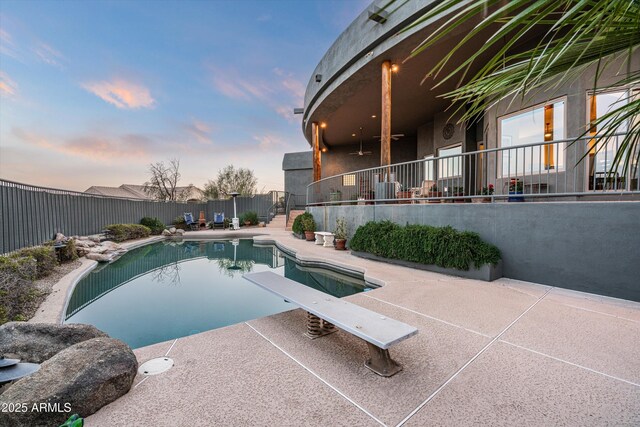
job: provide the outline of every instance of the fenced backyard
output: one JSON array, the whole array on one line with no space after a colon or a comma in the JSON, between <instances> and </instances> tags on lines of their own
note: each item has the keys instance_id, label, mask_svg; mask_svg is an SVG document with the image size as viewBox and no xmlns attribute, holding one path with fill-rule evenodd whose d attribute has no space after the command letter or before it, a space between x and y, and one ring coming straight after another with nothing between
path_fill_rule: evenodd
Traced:
<instances>
[{"instance_id":1,"label":"fenced backyard","mask_svg":"<svg viewBox=\"0 0 640 427\"><path fill-rule=\"evenodd\" d=\"M157 217L167 225L172 224L175 218L191 211L197 219L200 211L204 211L207 221L213 220L213 212L224 212L226 217L231 218L233 214L233 200L211 200L204 202L171 202L110 197L71 191L28 185L0 179L0 253L7 253L23 247L37 245L52 239L58 231L68 236L100 233L106 225L118 223L139 223L143 217ZM239 196L236 200L237 215L250 211L257 212L261 221L269 221L280 207L285 206L285 196L283 192L271 191L267 193L247 197Z\"/></svg>"}]
</instances>

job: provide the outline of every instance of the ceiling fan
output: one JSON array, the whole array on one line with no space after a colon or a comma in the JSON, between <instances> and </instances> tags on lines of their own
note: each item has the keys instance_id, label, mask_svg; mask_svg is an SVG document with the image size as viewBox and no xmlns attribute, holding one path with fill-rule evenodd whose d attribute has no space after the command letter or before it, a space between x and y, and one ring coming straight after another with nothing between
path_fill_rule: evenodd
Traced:
<instances>
[{"instance_id":1,"label":"ceiling fan","mask_svg":"<svg viewBox=\"0 0 640 427\"><path fill-rule=\"evenodd\" d=\"M405 134L392 134L391 137L392 140L398 140L400 138L405 136ZM381 138L381 136L374 136L374 138L382 139Z\"/></svg>"},{"instance_id":2,"label":"ceiling fan","mask_svg":"<svg viewBox=\"0 0 640 427\"><path fill-rule=\"evenodd\" d=\"M358 152L353 152L348 154L352 155L356 155L361 156L366 155L370 155L373 153L370 151L363 151L362 148L362 132L363 128L361 126L360 129L360 148Z\"/></svg>"}]
</instances>

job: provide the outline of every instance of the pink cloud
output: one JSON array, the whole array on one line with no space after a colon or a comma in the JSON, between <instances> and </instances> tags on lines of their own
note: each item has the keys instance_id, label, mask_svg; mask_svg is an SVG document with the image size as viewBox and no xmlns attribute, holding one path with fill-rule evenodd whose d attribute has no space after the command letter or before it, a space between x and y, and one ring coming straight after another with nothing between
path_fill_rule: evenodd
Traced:
<instances>
[{"instance_id":1,"label":"pink cloud","mask_svg":"<svg viewBox=\"0 0 640 427\"><path fill-rule=\"evenodd\" d=\"M265 135L257 136L253 136L253 139L258 142L258 145L261 150L269 150L276 146L280 146L284 145L284 141L280 138L276 136L267 134Z\"/></svg>"},{"instance_id":2,"label":"pink cloud","mask_svg":"<svg viewBox=\"0 0 640 427\"><path fill-rule=\"evenodd\" d=\"M190 135L196 139L199 143L204 144L212 144L213 141L211 135L211 127L207 124L199 120L193 119L190 123L184 124L183 127L187 132Z\"/></svg>"},{"instance_id":3,"label":"pink cloud","mask_svg":"<svg viewBox=\"0 0 640 427\"><path fill-rule=\"evenodd\" d=\"M151 95L149 89L144 86L121 79L116 79L111 81L105 81L85 83L80 85L86 90L101 98L105 101L114 105L119 108L124 109L153 108L155 101Z\"/></svg>"},{"instance_id":4,"label":"pink cloud","mask_svg":"<svg viewBox=\"0 0 640 427\"><path fill-rule=\"evenodd\" d=\"M280 116L291 122L298 120L292 113L294 107L302 106L306 87L301 81L297 80L293 74L280 68L274 68L272 78L262 78L254 76L244 76L233 70L224 71L212 67L212 82L215 89L224 95L232 99L246 101L257 101L269 107Z\"/></svg>"},{"instance_id":5,"label":"pink cloud","mask_svg":"<svg viewBox=\"0 0 640 427\"><path fill-rule=\"evenodd\" d=\"M17 84L4 72L0 70L0 94L4 96L10 97L14 97L17 93Z\"/></svg>"},{"instance_id":6,"label":"pink cloud","mask_svg":"<svg viewBox=\"0 0 640 427\"><path fill-rule=\"evenodd\" d=\"M0 54L3 54L15 59L19 57L17 48L15 44L11 35L4 29L0 28Z\"/></svg>"},{"instance_id":7,"label":"pink cloud","mask_svg":"<svg viewBox=\"0 0 640 427\"><path fill-rule=\"evenodd\" d=\"M254 99L265 100L273 91L265 82L254 79L243 78L235 71L225 71L214 69L212 81L215 89L230 98L238 100L249 100Z\"/></svg>"},{"instance_id":8,"label":"pink cloud","mask_svg":"<svg viewBox=\"0 0 640 427\"><path fill-rule=\"evenodd\" d=\"M62 64L61 62L65 57L58 51L49 45L42 42L39 42L33 49L33 51L38 57L41 61L47 64L58 67L58 68L62 68Z\"/></svg>"},{"instance_id":9,"label":"pink cloud","mask_svg":"<svg viewBox=\"0 0 640 427\"><path fill-rule=\"evenodd\" d=\"M12 133L15 137L28 144L41 148L73 156L86 158L94 161L115 160L127 160L136 159L140 161L145 161L149 159L153 144L152 139L144 135L128 134L117 136L93 135L89 134L67 138L62 138L55 136L42 135L36 132L25 130L21 128L13 128Z\"/></svg>"}]
</instances>

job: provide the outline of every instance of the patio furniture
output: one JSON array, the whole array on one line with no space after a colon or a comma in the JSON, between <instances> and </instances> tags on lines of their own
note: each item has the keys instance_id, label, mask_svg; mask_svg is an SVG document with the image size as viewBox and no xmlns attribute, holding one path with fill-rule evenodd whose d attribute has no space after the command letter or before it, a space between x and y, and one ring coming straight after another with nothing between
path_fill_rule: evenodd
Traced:
<instances>
[{"instance_id":1,"label":"patio furniture","mask_svg":"<svg viewBox=\"0 0 640 427\"><path fill-rule=\"evenodd\" d=\"M199 226L197 221L193 219L193 214L189 212L190 213L184 213L183 215L186 225L192 230L198 230Z\"/></svg>"},{"instance_id":2,"label":"patio furniture","mask_svg":"<svg viewBox=\"0 0 640 427\"><path fill-rule=\"evenodd\" d=\"M215 229L217 225L223 228L221 229L225 229L225 217L224 212L221 213L214 213L213 226L212 228Z\"/></svg>"},{"instance_id":3,"label":"patio furniture","mask_svg":"<svg viewBox=\"0 0 640 427\"><path fill-rule=\"evenodd\" d=\"M402 370L402 367L389 356L389 347L416 334L418 330L414 327L387 317L347 301L334 297L271 272L247 273L244 278L272 293L302 308L307 311L307 331L306 336L313 339L335 332L336 327L355 336L364 340L369 348L370 358L365 362L365 366L377 374L385 377L389 377Z\"/></svg>"}]
</instances>

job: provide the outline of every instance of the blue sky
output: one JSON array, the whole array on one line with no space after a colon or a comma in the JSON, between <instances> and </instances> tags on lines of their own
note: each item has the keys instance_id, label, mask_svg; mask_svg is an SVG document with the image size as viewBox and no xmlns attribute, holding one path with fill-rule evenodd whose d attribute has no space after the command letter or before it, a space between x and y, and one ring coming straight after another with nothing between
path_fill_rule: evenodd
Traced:
<instances>
[{"instance_id":1,"label":"blue sky","mask_svg":"<svg viewBox=\"0 0 640 427\"><path fill-rule=\"evenodd\" d=\"M83 191L93 185L141 184L147 179L149 163L176 158L181 160L182 183L201 186L227 164L254 169L261 189L283 189L281 165L284 152L308 150L301 131L301 116L294 116L291 109L303 106L303 94L312 71L333 41L368 4L370 0L154 1L4 1L0 2L0 178L32 184Z\"/></svg>"}]
</instances>

